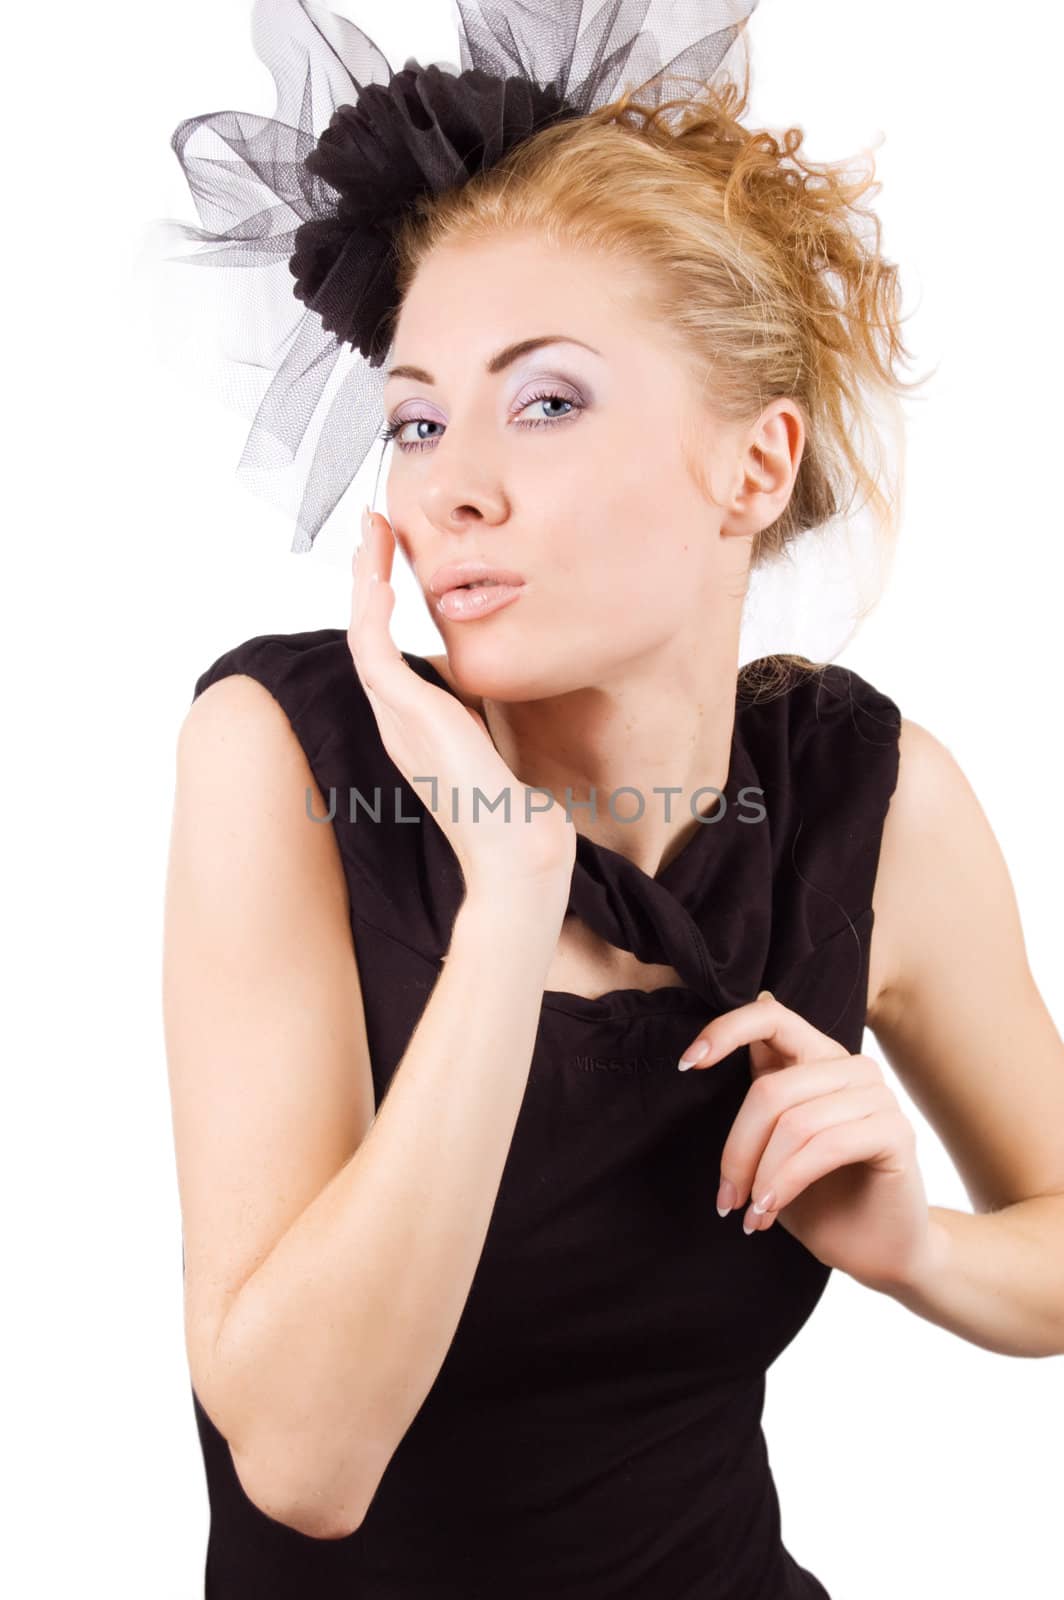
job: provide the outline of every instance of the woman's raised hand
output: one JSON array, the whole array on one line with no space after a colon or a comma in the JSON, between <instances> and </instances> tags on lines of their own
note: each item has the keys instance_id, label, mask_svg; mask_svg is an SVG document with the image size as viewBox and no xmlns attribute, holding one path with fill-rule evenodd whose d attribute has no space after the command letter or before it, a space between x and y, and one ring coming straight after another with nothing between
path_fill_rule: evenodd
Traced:
<instances>
[{"instance_id":1,"label":"woman's raised hand","mask_svg":"<svg viewBox=\"0 0 1064 1600\"><path fill-rule=\"evenodd\" d=\"M944 1236L931 1215L916 1154L915 1132L874 1058L853 1053L765 990L753 1001L719 1015L702 1029L680 1059L698 1070L709 1070L743 1046L748 1047L751 1083L722 1148L718 1209L721 1215L745 1206L744 1233L765 1232L776 1220L825 1265L845 1271L864 1285L888 1292L934 1274Z\"/></svg>"},{"instance_id":2,"label":"woman's raised hand","mask_svg":"<svg viewBox=\"0 0 1064 1600\"><path fill-rule=\"evenodd\" d=\"M354 666L375 715L384 746L395 765L427 805L455 851L469 892L522 883L557 882L567 893L576 852L576 831L564 808L518 780L495 749L483 718L450 692L423 680L403 659L390 634L389 624L396 596L390 581L395 550L394 533L384 517L374 512L364 519L363 539L354 557L351 619L347 637ZM510 798L492 809L487 805L507 790ZM477 789L482 796L475 817L473 803Z\"/></svg>"}]
</instances>

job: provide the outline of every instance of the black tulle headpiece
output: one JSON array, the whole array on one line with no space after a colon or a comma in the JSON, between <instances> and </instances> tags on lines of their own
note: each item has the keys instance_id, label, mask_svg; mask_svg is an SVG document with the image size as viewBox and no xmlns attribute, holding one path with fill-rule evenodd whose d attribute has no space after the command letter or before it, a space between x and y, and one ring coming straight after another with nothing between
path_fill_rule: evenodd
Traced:
<instances>
[{"instance_id":1,"label":"black tulle headpiece","mask_svg":"<svg viewBox=\"0 0 1064 1600\"><path fill-rule=\"evenodd\" d=\"M504 153L550 123L579 115L552 87L542 87L517 76L501 80L477 68L455 74L410 62L385 85L367 84L355 105L340 106L306 160L306 169L332 187L339 196L333 214L303 223L297 230L290 268L295 278L295 295L320 315L323 327L361 350L375 368L382 364L390 347L396 311L390 270L391 238L410 205L424 192L440 193L493 166ZM434 131L431 143L424 140L426 130Z\"/></svg>"},{"instance_id":2,"label":"black tulle headpiece","mask_svg":"<svg viewBox=\"0 0 1064 1600\"><path fill-rule=\"evenodd\" d=\"M588 114L630 88L651 108L712 76L758 0L602 0L585 25L582 0L458 0L461 70L409 60L398 73L361 29L311 0L253 0L253 46L274 77L278 99L274 118L228 110L182 121L170 140L193 196L202 227L168 223L174 237L211 248L174 258L184 264L262 270L251 284L246 270L231 274L225 361L262 386L238 469L256 490L297 518L292 551L307 551L379 436L385 363L397 318L393 240L402 217L420 196L438 194L491 168L512 149L550 123Z\"/></svg>"}]
</instances>

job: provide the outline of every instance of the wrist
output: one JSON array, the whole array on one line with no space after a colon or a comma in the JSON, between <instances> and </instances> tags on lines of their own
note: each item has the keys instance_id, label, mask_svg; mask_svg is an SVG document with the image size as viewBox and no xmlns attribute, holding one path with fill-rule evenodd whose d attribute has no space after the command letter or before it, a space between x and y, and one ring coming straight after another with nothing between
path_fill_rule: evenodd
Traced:
<instances>
[{"instance_id":1,"label":"wrist","mask_svg":"<svg viewBox=\"0 0 1064 1600\"><path fill-rule=\"evenodd\" d=\"M497 876L486 882L467 881L466 892L458 914L464 922L511 932L517 923L528 929L540 926L556 938L567 911L571 884L571 867L565 874L558 871L516 876Z\"/></svg>"},{"instance_id":2,"label":"wrist","mask_svg":"<svg viewBox=\"0 0 1064 1600\"><path fill-rule=\"evenodd\" d=\"M952 1241L947 1226L932 1212L929 1216L927 1231L919 1247L912 1255L895 1278L882 1286L882 1290L912 1310L931 1302L934 1286L941 1283L948 1273L952 1247Z\"/></svg>"},{"instance_id":3,"label":"wrist","mask_svg":"<svg viewBox=\"0 0 1064 1600\"><path fill-rule=\"evenodd\" d=\"M464 872L466 891L461 907L487 919L493 916L512 916L514 907L541 909L550 918L556 910L559 916L564 916L570 894L574 862L571 858L550 860L538 865L507 868L504 872L491 867L480 877L472 871Z\"/></svg>"}]
</instances>

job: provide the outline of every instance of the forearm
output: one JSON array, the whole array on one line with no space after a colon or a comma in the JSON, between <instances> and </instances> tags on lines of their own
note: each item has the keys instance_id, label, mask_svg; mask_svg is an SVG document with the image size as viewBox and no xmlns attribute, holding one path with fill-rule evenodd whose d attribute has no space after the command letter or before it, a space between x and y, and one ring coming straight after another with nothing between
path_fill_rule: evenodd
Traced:
<instances>
[{"instance_id":1,"label":"forearm","mask_svg":"<svg viewBox=\"0 0 1064 1600\"><path fill-rule=\"evenodd\" d=\"M467 899L458 914L444 967L369 1131L352 1158L297 1220L242 1289L225 1321L216 1351L219 1382L233 1426L229 1442L245 1488L269 1514L307 1530L356 1527L392 1454L430 1390L454 1336L484 1243L525 1089L540 1017L544 983L565 910L566 897L548 883L537 895L507 888L489 903Z\"/></svg>"},{"instance_id":2,"label":"forearm","mask_svg":"<svg viewBox=\"0 0 1064 1600\"><path fill-rule=\"evenodd\" d=\"M907 1308L976 1345L1003 1354L1032 1357L1064 1354L1064 1195L1027 1199L994 1212L975 1214L931 1206L931 1248L917 1272L885 1291Z\"/></svg>"}]
</instances>

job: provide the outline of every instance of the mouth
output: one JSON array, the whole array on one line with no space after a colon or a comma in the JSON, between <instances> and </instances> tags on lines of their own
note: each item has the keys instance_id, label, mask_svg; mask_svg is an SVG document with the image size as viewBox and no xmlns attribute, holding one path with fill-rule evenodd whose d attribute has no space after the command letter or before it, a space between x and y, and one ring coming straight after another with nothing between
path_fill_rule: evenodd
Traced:
<instances>
[{"instance_id":1,"label":"mouth","mask_svg":"<svg viewBox=\"0 0 1064 1600\"><path fill-rule=\"evenodd\" d=\"M466 578L462 583L445 576L435 598L435 609L438 616L453 622L470 622L493 614L519 600L525 591L525 580L510 581L509 576L494 573L488 576Z\"/></svg>"},{"instance_id":2,"label":"mouth","mask_svg":"<svg viewBox=\"0 0 1064 1600\"><path fill-rule=\"evenodd\" d=\"M508 569L503 569L478 558L458 563L451 563L440 568L432 575L428 587L430 593L436 600L453 591L473 591L491 587L519 588L526 582L521 575Z\"/></svg>"}]
</instances>

